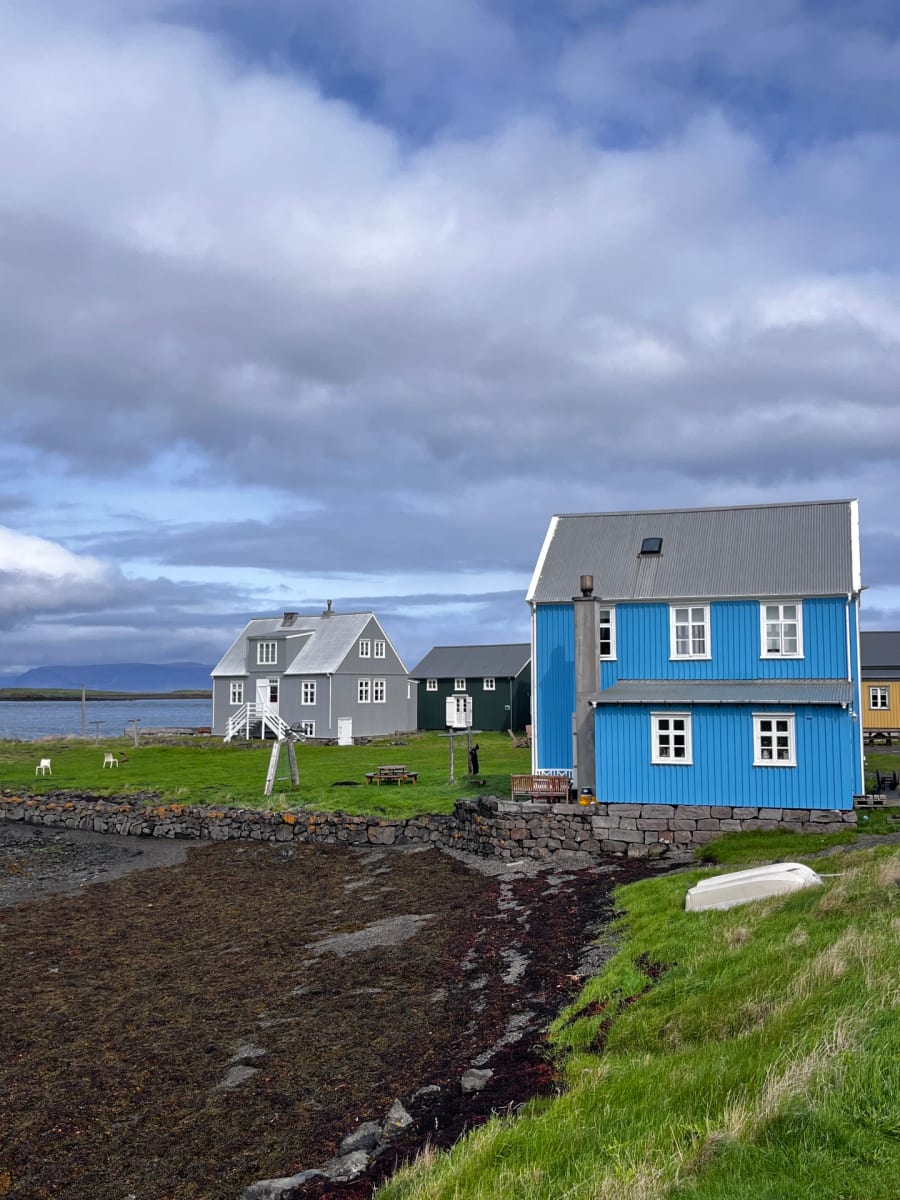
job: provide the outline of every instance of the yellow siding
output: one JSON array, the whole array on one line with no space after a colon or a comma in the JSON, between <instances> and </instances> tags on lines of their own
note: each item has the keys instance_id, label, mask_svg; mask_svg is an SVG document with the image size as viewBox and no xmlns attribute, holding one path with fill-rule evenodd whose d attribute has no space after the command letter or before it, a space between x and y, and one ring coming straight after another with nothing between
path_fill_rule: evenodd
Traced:
<instances>
[{"instance_id":1,"label":"yellow siding","mask_svg":"<svg viewBox=\"0 0 900 1200\"><path fill-rule=\"evenodd\" d=\"M900 729L900 681L879 681L875 679L864 679L862 683L862 694L864 715L863 724L864 730L887 729ZM871 687L885 688L888 692L888 707L873 709L871 705L871 695L870 691Z\"/></svg>"}]
</instances>

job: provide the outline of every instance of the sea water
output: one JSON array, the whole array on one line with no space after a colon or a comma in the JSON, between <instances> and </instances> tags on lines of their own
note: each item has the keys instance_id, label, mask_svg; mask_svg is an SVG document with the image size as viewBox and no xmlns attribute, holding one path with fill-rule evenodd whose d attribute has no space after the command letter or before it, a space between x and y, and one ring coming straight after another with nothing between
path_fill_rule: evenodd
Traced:
<instances>
[{"instance_id":1,"label":"sea water","mask_svg":"<svg viewBox=\"0 0 900 1200\"><path fill-rule=\"evenodd\" d=\"M136 699L132 700L86 701L86 735L110 738L132 734L133 727L129 722L140 721L138 728L209 727L211 723L211 699ZM80 700L67 701L0 701L0 739L33 740L47 737L82 733L82 706Z\"/></svg>"}]
</instances>

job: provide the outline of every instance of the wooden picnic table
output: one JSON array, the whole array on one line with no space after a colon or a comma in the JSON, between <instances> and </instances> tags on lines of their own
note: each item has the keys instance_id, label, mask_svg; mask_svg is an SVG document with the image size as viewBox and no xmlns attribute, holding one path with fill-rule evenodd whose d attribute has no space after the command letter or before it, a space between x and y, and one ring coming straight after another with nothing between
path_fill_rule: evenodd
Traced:
<instances>
[{"instance_id":1,"label":"wooden picnic table","mask_svg":"<svg viewBox=\"0 0 900 1200\"><path fill-rule=\"evenodd\" d=\"M418 779L418 772L409 770L405 765L385 765L377 767L377 770L366 774L366 784L397 783L411 783L416 784Z\"/></svg>"}]
</instances>

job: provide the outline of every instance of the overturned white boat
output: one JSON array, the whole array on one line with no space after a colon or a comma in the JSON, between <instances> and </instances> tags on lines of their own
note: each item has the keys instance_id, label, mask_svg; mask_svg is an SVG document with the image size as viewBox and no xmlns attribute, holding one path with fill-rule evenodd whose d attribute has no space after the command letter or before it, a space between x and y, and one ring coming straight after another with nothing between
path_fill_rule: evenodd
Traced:
<instances>
[{"instance_id":1,"label":"overturned white boat","mask_svg":"<svg viewBox=\"0 0 900 1200\"><path fill-rule=\"evenodd\" d=\"M711 877L698 883L687 891L685 906L686 911L702 911L712 909L726 909L746 902L789 893L822 883L821 877L809 867L796 863L780 863Z\"/></svg>"}]
</instances>

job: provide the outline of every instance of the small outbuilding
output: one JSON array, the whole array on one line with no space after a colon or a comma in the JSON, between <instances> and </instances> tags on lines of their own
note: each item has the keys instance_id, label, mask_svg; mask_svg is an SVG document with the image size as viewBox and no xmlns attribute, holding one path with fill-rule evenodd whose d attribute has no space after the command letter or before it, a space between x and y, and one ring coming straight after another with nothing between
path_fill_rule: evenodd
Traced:
<instances>
[{"instance_id":1,"label":"small outbuilding","mask_svg":"<svg viewBox=\"0 0 900 1200\"><path fill-rule=\"evenodd\" d=\"M473 726L480 730L523 730L531 721L531 649L528 643L482 645L435 646L409 674L418 682L418 728L425 730L446 728L446 701L448 697L468 695L471 699Z\"/></svg>"}]
</instances>

